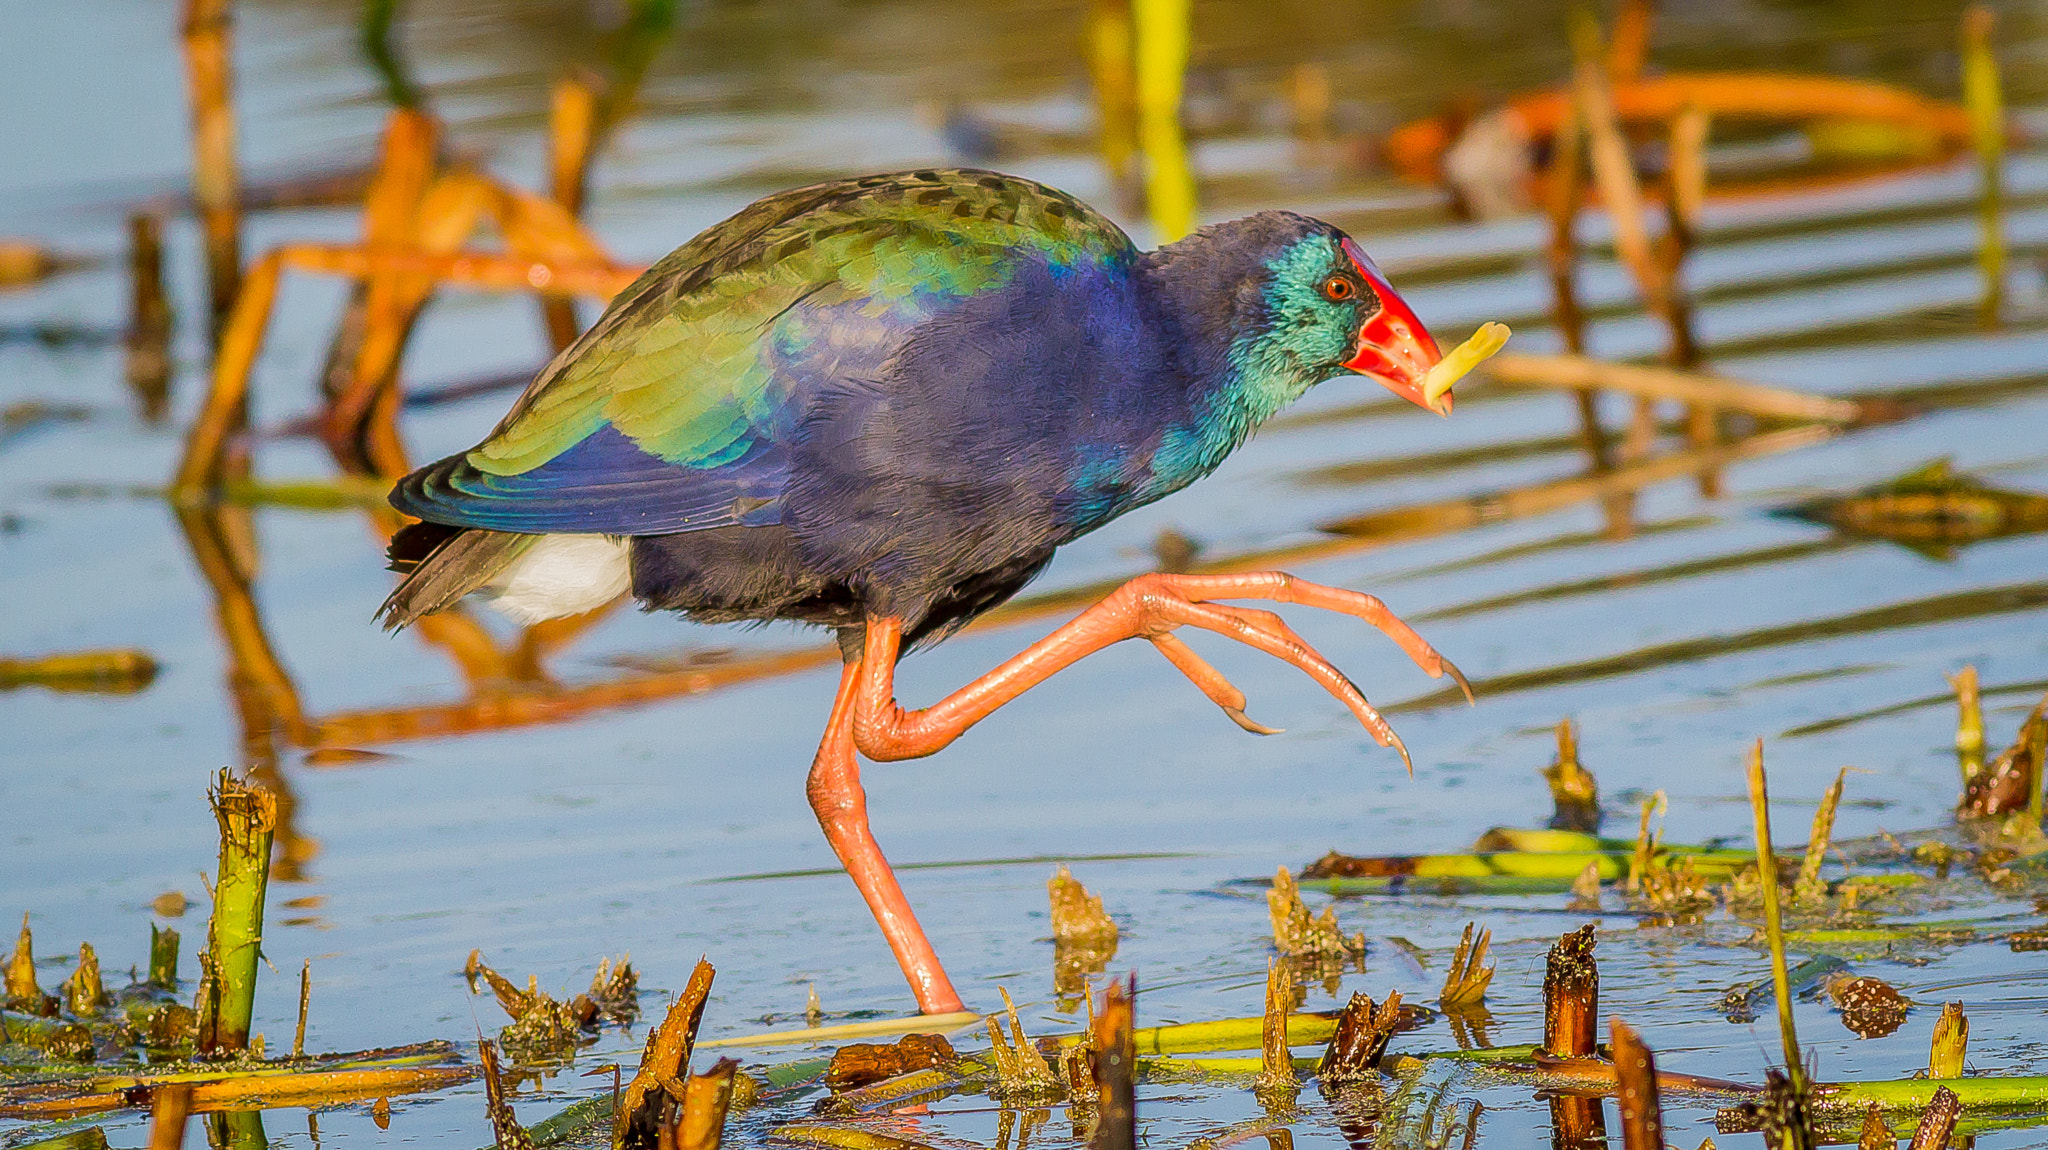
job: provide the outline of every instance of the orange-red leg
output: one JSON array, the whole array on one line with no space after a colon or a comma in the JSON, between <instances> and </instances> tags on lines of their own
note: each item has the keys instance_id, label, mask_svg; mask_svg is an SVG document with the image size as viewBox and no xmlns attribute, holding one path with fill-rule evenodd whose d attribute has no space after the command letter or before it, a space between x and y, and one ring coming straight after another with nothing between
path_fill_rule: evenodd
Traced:
<instances>
[{"instance_id":1,"label":"orange-red leg","mask_svg":"<svg viewBox=\"0 0 2048 1150\"><path fill-rule=\"evenodd\" d=\"M831 845L867 901L925 1013L947 1013L964 1009L869 829L855 750L881 762L934 754L998 708L1067 666L1115 642L1143 636L1241 727L1256 733L1275 733L1244 716L1244 694L1171 632L1188 625L1222 634L1299 666L1349 708L1381 746L1394 746L1407 762L1406 748L1355 685L1272 612L1211 603L1218 598L1253 598L1318 606L1361 618L1384 631L1432 678L1448 674L1470 695L1464 676L1373 596L1301 581L1279 572L1212 576L1153 574L1135 579L1008 661L929 708L906 712L895 702L893 677L902 638L901 619L869 618L862 659L844 668L828 728L809 777L808 794Z\"/></svg>"},{"instance_id":2,"label":"orange-red leg","mask_svg":"<svg viewBox=\"0 0 2048 1150\"><path fill-rule=\"evenodd\" d=\"M918 922L898 882L870 830L865 797L856 760L853 727L860 664L845 666L828 726L808 777L807 794L827 839L868 904L912 989L920 1010L927 1014L956 1013L965 1009Z\"/></svg>"},{"instance_id":3,"label":"orange-red leg","mask_svg":"<svg viewBox=\"0 0 2048 1150\"><path fill-rule=\"evenodd\" d=\"M1146 637L1232 718L1253 731L1268 730L1243 718L1243 694L1169 633L1180 626L1194 626L1233 638L1296 665L1348 707L1380 745L1395 747L1406 763L1410 756L1391 728L1347 677L1271 612L1214 604L1215 599L1259 599L1316 606L1361 618L1387 634L1432 678L1448 674L1471 696L1464 676L1373 596L1307 582L1277 571L1226 575L1153 574L1135 578L1063 626L1008 661L930 707L906 712L894 699L893 673L901 642L901 621L887 618L869 619L852 730L859 751L880 762L932 755L996 709L1067 666L1117 641Z\"/></svg>"}]
</instances>

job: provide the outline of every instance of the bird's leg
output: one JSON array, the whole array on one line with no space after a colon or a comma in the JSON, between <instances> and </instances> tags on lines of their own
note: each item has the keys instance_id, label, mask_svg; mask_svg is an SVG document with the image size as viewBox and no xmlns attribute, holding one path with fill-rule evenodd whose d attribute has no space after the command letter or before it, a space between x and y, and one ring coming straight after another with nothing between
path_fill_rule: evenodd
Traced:
<instances>
[{"instance_id":1,"label":"bird's leg","mask_svg":"<svg viewBox=\"0 0 2048 1150\"><path fill-rule=\"evenodd\" d=\"M853 738L861 752L880 762L934 754L999 707L1087 655L1127 638L1146 637L1231 717L1252 730L1267 730L1242 718L1243 694L1169 633L1181 626L1194 626L1238 640L1296 665L1347 706L1379 743L1408 755L1397 736L1353 683L1271 612L1213 604L1210 599L1242 598L1301 603L1353 615L1383 630L1432 678L1449 673L1471 698L1464 676L1373 596L1309 583L1277 571L1231 575L1146 575L1133 579L1082 614L995 669L932 706L905 712L894 698L893 674L903 632L900 619L872 618L868 621L853 723Z\"/></svg>"},{"instance_id":2,"label":"bird's leg","mask_svg":"<svg viewBox=\"0 0 2048 1150\"><path fill-rule=\"evenodd\" d=\"M921 1012L928 1014L958 1013L965 1010L871 831L855 753L854 721L860 664L845 666L828 725L807 782L807 794L828 842L867 902L912 989Z\"/></svg>"}]
</instances>

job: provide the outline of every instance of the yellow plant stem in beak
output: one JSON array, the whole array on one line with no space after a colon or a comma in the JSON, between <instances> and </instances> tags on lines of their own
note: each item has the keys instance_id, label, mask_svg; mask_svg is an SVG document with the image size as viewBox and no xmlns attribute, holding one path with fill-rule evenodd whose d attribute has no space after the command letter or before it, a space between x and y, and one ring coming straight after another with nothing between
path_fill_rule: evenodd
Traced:
<instances>
[{"instance_id":1,"label":"yellow plant stem in beak","mask_svg":"<svg viewBox=\"0 0 2048 1150\"><path fill-rule=\"evenodd\" d=\"M1427 372L1421 385L1426 407L1448 417L1448 405L1445 401L1455 383L1504 346L1511 334L1507 325L1497 322L1486 322L1470 337L1447 354Z\"/></svg>"}]
</instances>

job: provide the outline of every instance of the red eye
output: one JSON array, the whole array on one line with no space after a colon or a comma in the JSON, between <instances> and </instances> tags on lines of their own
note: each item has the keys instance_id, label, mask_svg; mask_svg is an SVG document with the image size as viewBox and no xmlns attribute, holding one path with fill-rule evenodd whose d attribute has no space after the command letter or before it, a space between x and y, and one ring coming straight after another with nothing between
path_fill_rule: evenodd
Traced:
<instances>
[{"instance_id":1,"label":"red eye","mask_svg":"<svg viewBox=\"0 0 2048 1150\"><path fill-rule=\"evenodd\" d=\"M1329 300L1339 302L1353 298L1357 288L1348 277L1337 275L1329 278L1322 286L1322 292Z\"/></svg>"}]
</instances>

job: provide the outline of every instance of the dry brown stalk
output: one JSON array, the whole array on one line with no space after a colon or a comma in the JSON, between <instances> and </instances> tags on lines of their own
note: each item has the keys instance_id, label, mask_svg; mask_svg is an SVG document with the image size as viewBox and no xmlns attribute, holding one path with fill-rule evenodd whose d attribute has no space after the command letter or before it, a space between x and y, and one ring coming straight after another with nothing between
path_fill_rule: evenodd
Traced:
<instances>
[{"instance_id":1,"label":"dry brown stalk","mask_svg":"<svg viewBox=\"0 0 2048 1150\"><path fill-rule=\"evenodd\" d=\"M1608 75L1598 61L1599 30L1589 14L1574 29L1574 92L1576 112L1586 128L1594 183L1610 219L1617 256L1634 279L1648 311L1664 320L1670 332L1669 360L1680 367L1692 367L1699 359L1688 312L1673 275L1657 257L1644 225L1644 202L1626 139L1620 131ZM1654 437L1654 410L1648 401L1640 398L1622 456L1631 461L1647 456Z\"/></svg>"},{"instance_id":2,"label":"dry brown stalk","mask_svg":"<svg viewBox=\"0 0 2048 1150\"><path fill-rule=\"evenodd\" d=\"M1858 1138L1858 1150L1897 1150L1897 1139L1883 1116L1883 1107L1874 1101L1867 1113Z\"/></svg>"},{"instance_id":3,"label":"dry brown stalk","mask_svg":"<svg viewBox=\"0 0 2048 1150\"><path fill-rule=\"evenodd\" d=\"M1858 402L1776 388L1710 373L1668 367L1614 363L1576 355L1543 355L1504 351L1489 359L1481 370L1497 382L1528 386L1612 390L1648 399L1663 399L1768 417L1843 424L1862 422L1867 413Z\"/></svg>"},{"instance_id":4,"label":"dry brown stalk","mask_svg":"<svg viewBox=\"0 0 2048 1150\"><path fill-rule=\"evenodd\" d=\"M1597 942L1596 925L1591 923L1562 935L1548 953L1544 983L1544 1033L1542 1050L1555 1058L1587 1058L1596 1056L1599 989L1598 965L1593 953Z\"/></svg>"},{"instance_id":5,"label":"dry brown stalk","mask_svg":"<svg viewBox=\"0 0 2048 1150\"><path fill-rule=\"evenodd\" d=\"M1952 1001L1945 1004L1933 1032L1927 1077L1934 1079L1960 1078L1963 1074L1969 1030L1969 1024L1961 1002Z\"/></svg>"},{"instance_id":6,"label":"dry brown stalk","mask_svg":"<svg viewBox=\"0 0 2048 1150\"><path fill-rule=\"evenodd\" d=\"M141 414L146 423L160 424L168 409L172 365L168 348L174 322L164 287L160 216L138 212L129 217L129 262L131 281L130 323L124 337L126 381L139 400Z\"/></svg>"},{"instance_id":7,"label":"dry brown stalk","mask_svg":"<svg viewBox=\"0 0 2048 1150\"><path fill-rule=\"evenodd\" d=\"M1832 829L1844 788L1848 767L1839 768L1836 779L1825 791L1815 815L1802 865L1794 885L1793 897L1797 902L1810 904L1825 900L1827 889L1819 877L1831 840Z\"/></svg>"},{"instance_id":8,"label":"dry brown stalk","mask_svg":"<svg viewBox=\"0 0 2048 1150\"><path fill-rule=\"evenodd\" d=\"M1618 1090L1618 1102L1625 1150L1664 1150L1660 1100L1653 1055L1638 1033L1617 1017L1610 1020L1611 1045Z\"/></svg>"},{"instance_id":9,"label":"dry brown stalk","mask_svg":"<svg viewBox=\"0 0 2048 1150\"><path fill-rule=\"evenodd\" d=\"M47 247L34 241L25 239L0 238L0 288L16 287L39 281L53 274L64 262Z\"/></svg>"},{"instance_id":10,"label":"dry brown stalk","mask_svg":"<svg viewBox=\"0 0 2048 1150\"><path fill-rule=\"evenodd\" d=\"M207 399L187 438L186 452L173 486L173 494L191 502L223 480L224 450L247 394L248 378L274 304L279 279L286 268L320 274L366 277L377 273L426 276L440 284L519 292L552 290L610 298L636 278L642 268L599 262L549 261L470 251L437 252L415 249L293 243L274 249L249 268L220 342Z\"/></svg>"},{"instance_id":11,"label":"dry brown stalk","mask_svg":"<svg viewBox=\"0 0 2048 1150\"><path fill-rule=\"evenodd\" d=\"M172 1082L151 1082L71 1096L12 1102L0 1108L0 1118L51 1120L122 1109L156 1096L173 1086L190 1086L190 1113L245 1109L258 1100L269 1106L329 1106L384 1097L441 1090L469 1080L476 1071L468 1066L412 1066L397 1068L370 1068L351 1070L317 1070L271 1075L224 1074L221 1078Z\"/></svg>"},{"instance_id":12,"label":"dry brown stalk","mask_svg":"<svg viewBox=\"0 0 2048 1150\"><path fill-rule=\"evenodd\" d=\"M614 1118L612 1142L614 1150L657 1150L662 1125L661 1118L666 1100L682 1103L686 1093L684 1075L715 973L708 961L699 959L686 986L647 1040L641 1064L623 1092Z\"/></svg>"},{"instance_id":13,"label":"dry brown stalk","mask_svg":"<svg viewBox=\"0 0 2048 1150\"><path fill-rule=\"evenodd\" d=\"M305 1056L304 1046L310 1003L310 959L303 960L300 984L299 1005L291 1056L295 1060Z\"/></svg>"},{"instance_id":14,"label":"dry brown stalk","mask_svg":"<svg viewBox=\"0 0 2048 1150\"><path fill-rule=\"evenodd\" d=\"M236 164L232 66L232 0L184 0L182 32L193 121L193 193L206 243L211 321L209 328L217 348L239 288L240 260L239 231L239 178Z\"/></svg>"},{"instance_id":15,"label":"dry brown stalk","mask_svg":"<svg viewBox=\"0 0 2048 1150\"><path fill-rule=\"evenodd\" d=\"M1366 948L1363 933L1346 937L1338 927L1335 906L1326 907L1321 917L1312 917L1300 898L1298 883L1287 867L1280 866L1267 895L1275 949L1282 955L1293 957L1345 957L1363 953Z\"/></svg>"},{"instance_id":16,"label":"dry brown stalk","mask_svg":"<svg viewBox=\"0 0 2048 1150\"><path fill-rule=\"evenodd\" d=\"M1649 38L1653 24L1654 8L1651 0L1625 0L1617 13L1605 56L1605 71L1615 85L1627 84L1639 78L1647 58Z\"/></svg>"},{"instance_id":17,"label":"dry brown stalk","mask_svg":"<svg viewBox=\"0 0 2048 1150\"><path fill-rule=\"evenodd\" d=\"M1486 964L1490 942L1490 929L1478 929L1476 923L1467 923L1452 960L1439 1001L1447 1007L1482 1003L1495 972L1494 966Z\"/></svg>"},{"instance_id":18,"label":"dry brown stalk","mask_svg":"<svg viewBox=\"0 0 2048 1150\"><path fill-rule=\"evenodd\" d=\"M1556 760L1542 771L1551 791L1554 809L1549 825L1553 829L1587 831L1597 831L1600 821L1597 780L1579 761L1575 727L1569 718L1560 721L1556 729L1558 751Z\"/></svg>"},{"instance_id":19,"label":"dry brown stalk","mask_svg":"<svg viewBox=\"0 0 2048 1150\"><path fill-rule=\"evenodd\" d=\"M159 671L159 664L150 654L138 649L76 651L25 657L0 657L0 688L29 684L35 684L62 691L103 691L113 693L126 693L146 687Z\"/></svg>"},{"instance_id":20,"label":"dry brown stalk","mask_svg":"<svg viewBox=\"0 0 2048 1150\"><path fill-rule=\"evenodd\" d=\"M1581 119L1574 109L1568 112L1555 132L1545 208L1549 223L1545 257L1552 288L1552 317L1569 355L1578 356L1586 353L1585 316L1576 291L1577 246L1576 225L1583 194L1583 136ZM1609 470L1613 461L1607 437L1600 422L1597 391L1589 387L1573 388L1583 444L1593 471Z\"/></svg>"},{"instance_id":21,"label":"dry brown stalk","mask_svg":"<svg viewBox=\"0 0 2048 1150\"><path fill-rule=\"evenodd\" d=\"M1113 982L1105 988L1103 1001L1089 1028L1093 1074L1097 1092L1097 1115L1087 1143L1089 1150L1136 1150L1134 1013L1137 986L1135 974L1124 984Z\"/></svg>"},{"instance_id":22,"label":"dry brown stalk","mask_svg":"<svg viewBox=\"0 0 2048 1150\"><path fill-rule=\"evenodd\" d=\"M1961 1115L1962 1105L1960 1098L1954 1091L1945 1086L1937 1089L1908 1146L1908 1150L1945 1150L1950 1144L1954 1129Z\"/></svg>"},{"instance_id":23,"label":"dry brown stalk","mask_svg":"<svg viewBox=\"0 0 2048 1150\"><path fill-rule=\"evenodd\" d=\"M586 200L590 165L595 150L598 104L603 81L594 73L578 67L557 81L552 92L549 132L549 194L572 220L580 217ZM578 325L572 299L560 296L543 296L542 302L543 318L556 351L566 348L578 335Z\"/></svg>"},{"instance_id":24,"label":"dry brown stalk","mask_svg":"<svg viewBox=\"0 0 2048 1150\"><path fill-rule=\"evenodd\" d=\"M152 1093L148 1150L181 1150L194 1089L190 1084L177 1083L158 1087Z\"/></svg>"}]
</instances>

